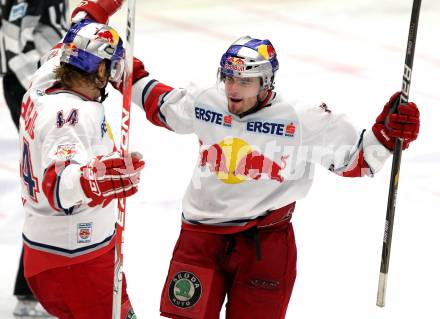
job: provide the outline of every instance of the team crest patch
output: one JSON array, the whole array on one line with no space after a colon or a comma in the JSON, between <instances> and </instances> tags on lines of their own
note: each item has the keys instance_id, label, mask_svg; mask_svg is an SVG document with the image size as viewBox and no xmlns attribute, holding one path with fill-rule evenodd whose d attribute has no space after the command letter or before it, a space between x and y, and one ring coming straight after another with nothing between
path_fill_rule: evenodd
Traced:
<instances>
[{"instance_id":1,"label":"team crest patch","mask_svg":"<svg viewBox=\"0 0 440 319\"><path fill-rule=\"evenodd\" d=\"M171 303L175 306L179 308L189 308L193 306L200 300L202 293L202 286L200 281L194 274L190 272L182 271L175 274L169 286L169 296Z\"/></svg>"},{"instance_id":2,"label":"team crest patch","mask_svg":"<svg viewBox=\"0 0 440 319\"><path fill-rule=\"evenodd\" d=\"M71 160L73 156L77 153L76 146L76 144L61 144L63 145L58 145L57 150L55 155L59 158L58 159L65 161L70 160Z\"/></svg>"},{"instance_id":3,"label":"team crest patch","mask_svg":"<svg viewBox=\"0 0 440 319\"><path fill-rule=\"evenodd\" d=\"M77 233L77 237L78 243L87 243L91 242L92 232L92 223L79 223L78 226Z\"/></svg>"}]
</instances>

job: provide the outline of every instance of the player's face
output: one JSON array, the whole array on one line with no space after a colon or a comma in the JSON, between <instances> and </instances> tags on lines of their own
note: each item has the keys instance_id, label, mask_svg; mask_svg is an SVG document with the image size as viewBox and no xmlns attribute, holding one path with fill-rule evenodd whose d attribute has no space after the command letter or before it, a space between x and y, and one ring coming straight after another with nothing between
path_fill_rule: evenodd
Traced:
<instances>
[{"instance_id":1,"label":"player's face","mask_svg":"<svg viewBox=\"0 0 440 319\"><path fill-rule=\"evenodd\" d=\"M228 110L232 113L238 115L243 113L247 111L253 107L257 104L260 87L260 78L255 77L253 78L225 77L225 88L226 94L228 101Z\"/></svg>"}]
</instances>

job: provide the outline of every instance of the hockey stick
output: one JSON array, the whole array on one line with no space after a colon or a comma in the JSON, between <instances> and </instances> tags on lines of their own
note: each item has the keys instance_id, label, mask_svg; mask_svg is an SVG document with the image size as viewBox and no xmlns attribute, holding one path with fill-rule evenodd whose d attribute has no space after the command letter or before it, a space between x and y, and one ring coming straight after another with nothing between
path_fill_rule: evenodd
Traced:
<instances>
[{"instance_id":1,"label":"hockey stick","mask_svg":"<svg viewBox=\"0 0 440 319\"><path fill-rule=\"evenodd\" d=\"M133 56L134 38L135 14L135 0L128 0L127 24L126 37L125 64L123 82L123 102L122 109L121 132L120 149L123 157L128 154L129 135L132 89ZM118 200L118 213L116 233L115 254L114 279L113 286L112 319L120 319L121 315L122 284L123 272L123 262L122 245L124 238L126 207L126 198L122 198Z\"/></svg>"},{"instance_id":2,"label":"hockey stick","mask_svg":"<svg viewBox=\"0 0 440 319\"><path fill-rule=\"evenodd\" d=\"M384 307L390 254L393 228L396 202L402 152L402 148L403 142L401 138L397 138L394 150L389 190L385 227L382 250L381 263L376 305L380 307ZM395 113L398 106L400 104L407 104L409 99L409 94L414 56L417 32L419 16L421 4L421 0L413 0L413 4L408 37L401 95L400 96L400 103L396 103L390 111L390 114Z\"/></svg>"}]
</instances>

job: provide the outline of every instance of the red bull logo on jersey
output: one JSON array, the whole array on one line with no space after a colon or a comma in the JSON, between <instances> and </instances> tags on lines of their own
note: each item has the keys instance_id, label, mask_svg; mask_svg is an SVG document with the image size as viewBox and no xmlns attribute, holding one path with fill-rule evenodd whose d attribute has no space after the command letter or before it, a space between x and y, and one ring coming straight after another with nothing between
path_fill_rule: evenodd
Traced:
<instances>
[{"instance_id":1,"label":"red bull logo on jersey","mask_svg":"<svg viewBox=\"0 0 440 319\"><path fill-rule=\"evenodd\" d=\"M257 151L252 151L242 158L238 164L233 175L247 177L254 180L258 180L264 176L265 176L269 179L282 183L284 180L280 173L286 166L288 156L281 156L281 165L267 157Z\"/></svg>"},{"instance_id":2,"label":"red bull logo on jersey","mask_svg":"<svg viewBox=\"0 0 440 319\"><path fill-rule=\"evenodd\" d=\"M244 72L246 64L244 60L240 58L234 57L228 57L225 62L224 69L229 70L240 72Z\"/></svg>"},{"instance_id":3,"label":"red bull logo on jersey","mask_svg":"<svg viewBox=\"0 0 440 319\"><path fill-rule=\"evenodd\" d=\"M256 181L261 180L272 180L281 183L285 180L281 173L287 165L288 155L282 155L279 163L273 159L270 158L258 150L254 148L245 141L239 138L231 137L209 146L203 145L203 142L201 142L199 167L206 168L220 180L225 183L230 184L236 184L252 180Z\"/></svg>"},{"instance_id":4,"label":"red bull logo on jersey","mask_svg":"<svg viewBox=\"0 0 440 319\"><path fill-rule=\"evenodd\" d=\"M65 161L70 160L77 154L76 144L63 144L58 146L55 154L59 160Z\"/></svg>"}]
</instances>

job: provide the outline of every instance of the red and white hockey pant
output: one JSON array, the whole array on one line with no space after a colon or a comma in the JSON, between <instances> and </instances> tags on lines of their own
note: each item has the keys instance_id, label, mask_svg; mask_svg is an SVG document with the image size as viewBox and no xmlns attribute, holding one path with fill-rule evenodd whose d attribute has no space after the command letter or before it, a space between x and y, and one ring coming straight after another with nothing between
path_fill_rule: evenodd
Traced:
<instances>
[{"instance_id":1,"label":"red and white hockey pant","mask_svg":"<svg viewBox=\"0 0 440 319\"><path fill-rule=\"evenodd\" d=\"M174 250L168 275L163 289L161 303L161 315L166 317L180 319L186 318L199 319L218 319L221 307L227 295L226 314L226 319L281 319L285 317L286 312L296 276L296 246L292 224L288 221L278 225L258 230L253 228L244 232L229 235L208 233L182 229Z\"/></svg>"},{"instance_id":2,"label":"red and white hockey pant","mask_svg":"<svg viewBox=\"0 0 440 319\"><path fill-rule=\"evenodd\" d=\"M58 318L63 319L108 319L112 317L113 282L115 251L112 249L106 253L98 257L88 261L63 267L55 268L42 272L27 279L30 286L36 297L47 311ZM121 319L128 319L134 317L134 313L131 306L129 298L126 291L126 282L125 275L123 279L122 302Z\"/></svg>"}]
</instances>

